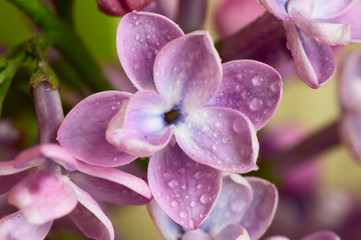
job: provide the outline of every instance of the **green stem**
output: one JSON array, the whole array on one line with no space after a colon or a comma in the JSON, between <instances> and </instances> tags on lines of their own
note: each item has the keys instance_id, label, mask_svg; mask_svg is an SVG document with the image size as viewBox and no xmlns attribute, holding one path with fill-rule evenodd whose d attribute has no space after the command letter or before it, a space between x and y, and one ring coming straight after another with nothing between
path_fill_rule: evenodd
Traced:
<instances>
[{"instance_id":1,"label":"green stem","mask_svg":"<svg viewBox=\"0 0 361 240\"><path fill-rule=\"evenodd\" d=\"M106 80L101 71L73 30L63 22L43 3L39 0L8 0L19 7L23 11L41 28L50 36L55 45L62 53L77 69L80 75L87 79L87 83L94 91L103 91L111 88L110 84Z\"/></svg>"},{"instance_id":2,"label":"green stem","mask_svg":"<svg viewBox=\"0 0 361 240\"><path fill-rule=\"evenodd\" d=\"M74 1L72 0L53 0L54 5L55 4L57 11L59 17L69 26L71 26L73 22L72 9Z\"/></svg>"}]
</instances>

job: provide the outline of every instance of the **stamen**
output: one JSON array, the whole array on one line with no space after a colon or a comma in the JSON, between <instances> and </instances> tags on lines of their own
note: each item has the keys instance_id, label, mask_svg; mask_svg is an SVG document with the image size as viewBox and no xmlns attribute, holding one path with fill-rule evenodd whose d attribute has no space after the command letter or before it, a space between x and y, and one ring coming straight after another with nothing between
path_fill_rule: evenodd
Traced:
<instances>
[{"instance_id":1,"label":"stamen","mask_svg":"<svg viewBox=\"0 0 361 240\"><path fill-rule=\"evenodd\" d=\"M178 109L179 108L173 107L171 110L163 114L163 117L165 121L169 124L172 124L176 122L180 117L180 113Z\"/></svg>"}]
</instances>

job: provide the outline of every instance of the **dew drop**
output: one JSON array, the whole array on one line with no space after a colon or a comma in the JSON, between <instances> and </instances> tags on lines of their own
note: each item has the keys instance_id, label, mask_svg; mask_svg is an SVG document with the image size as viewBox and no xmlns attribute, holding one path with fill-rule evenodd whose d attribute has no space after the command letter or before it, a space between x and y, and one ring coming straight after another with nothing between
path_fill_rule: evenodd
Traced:
<instances>
[{"instance_id":1,"label":"dew drop","mask_svg":"<svg viewBox=\"0 0 361 240\"><path fill-rule=\"evenodd\" d=\"M211 196L208 194L203 194L200 199L200 202L204 204L208 204L211 200Z\"/></svg>"},{"instance_id":2,"label":"dew drop","mask_svg":"<svg viewBox=\"0 0 361 240\"><path fill-rule=\"evenodd\" d=\"M253 98L249 104L249 108L253 111L257 111L261 109L263 106L263 101L260 99L256 97L254 98Z\"/></svg>"},{"instance_id":3,"label":"dew drop","mask_svg":"<svg viewBox=\"0 0 361 240\"><path fill-rule=\"evenodd\" d=\"M163 174L163 177L166 178L170 178L171 177L170 173L167 172Z\"/></svg>"},{"instance_id":4,"label":"dew drop","mask_svg":"<svg viewBox=\"0 0 361 240\"><path fill-rule=\"evenodd\" d=\"M223 124L223 122L219 121L218 122L217 121L215 125L217 126L215 127L221 127Z\"/></svg>"},{"instance_id":5,"label":"dew drop","mask_svg":"<svg viewBox=\"0 0 361 240\"><path fill-rule=\"evenodd\" d=\"M226 144L228 142L229 138L227 137L223 137L225 138L222 138L221 142L222 140L222 143Z\"/></svg>"},{"instance_id":6,"label":"dew drop","mask_svg":"<svg viewBox=\"0 0 361 240\"><path fill-rule=\"evenodd\" d=\"M176 73L180 73L182 70L183 69L179 66L175 66L173 69L173 72Z\"/></svg>"},{"instance_id":7,"label":"dew drop","mask_svg":"<svg viewBox=\"0 0 361 240\"><path fill-rule=\"evenodd\" d=\"M212 148L213 150L217 150L217 146L215 145L213 145Z\"/></svg>"},{"instance_id":8,"label":"dew drop","mask_svg":"<svg viewBox=\"0 0 361 240\"><path fill-rule=\"evenodd\" d=\"M185 212L184 211L180 212L180 215L179 216L183 219L187 218L188 216L189 215Z\"/></svg>"},{"instance_id":9,"label":"dew drop","mask_svg":"<svg viewBox=\"0 0 361 240\"><path fill-rule=\"evenodd\" d=\"M170 181L168 184L168 185L170 188L174 188L178 186L179 185L178 181L174 179L175 180Z\"/></svg>"},{"instance_id":10,"label":"dew drop","mask_svg":"<svg viewBox=\"0 0 361 240\"><path fill-rule=\"evenodd\" d=\"M200 171L197 171L194 175L195 179L199 180L200 179L202 178L204 174Z\"/></svg>"},{"instance_id":11,"label":"dew drop","mask_svg":"<svg viewBox=\"0 0 361 240\"><path fill-rule=\"evenodd\" d=\"M190 219L188 223L189 227L192 229L194 229L195 226L194 221L193 219Z\"/></svg>"},{"instance_id":12,"label":"dew drop","mask_svg":"<svg viewBox=\"0 0 361 240\"><path fill-rule=\"evenodd\" d=\"M279 84L276 80L276 82L272 83L270 86L271 91L276 92L279 90Z\"/></svg>"},{"instance_id":13,"label":"dew drop","mask_svg":"<svg viewBox=\"0 0 361 240\"><path fill-rule=\"evenodd\" d=\"M199 214L199 216L201 219L205 217L205 215L203 214Z\"/></svg>"},{"instance_id":14,"label":"dew drop","mask_svg":"<svg viewBox=\"0 0 361 240\"><path fill-rule=\"evenodd\" d=\"M112 106L111 108L112 110L116 110L116 106Z\"/></svg>"},{"instance_id":15,"label":"dew drop","mask_svg":"<svg viewBox=\"0 0 361 240\"><path fill-rule=\"evenodd\" d=\"M176 201L172 201L171 204L172 207L177 207L178 206L178 202Z\"/></svg>"},{"instance_id":16,"label":"dew drop","mask_svg":"<svg viewBox=\"0 0 361 240\"><path fill-rule=\"evenodd\" d=\"M262 85L264 80L262 76L257 75L253 77L252 80L251 80L254 86L260 86Z\"/></svg>"},{"instance_id":17,"label":"dew drop","mask_svg":"<svg viewBox=\"0 0 361 240\"><path fill-rule=\"evenodd\" d=\"M201 190L202 189L204 188L204 185L200 183L200 184L197 185L197 189Z\"/></svg>"},{"instance_id":18,"label":"dew drop","mask_svg":"<svg viewBox=\"0 0 361 240\"><path fill-rule=\"evenodd\" d=\"M192 202L191 200L190 206L193 208L197 206L199 204L197 202L193 200Z\"/></svg>"},{"instance_id":19,"label":"dew drop","mask_svg":"<svg viewBox=\"0 0 361 240\"><path fill-rule=\"evenodd\" d=\"M136 38L135 36L136 40L138 40L140 39L140 34L136 34Z\"/></svg>"}]
</instances>

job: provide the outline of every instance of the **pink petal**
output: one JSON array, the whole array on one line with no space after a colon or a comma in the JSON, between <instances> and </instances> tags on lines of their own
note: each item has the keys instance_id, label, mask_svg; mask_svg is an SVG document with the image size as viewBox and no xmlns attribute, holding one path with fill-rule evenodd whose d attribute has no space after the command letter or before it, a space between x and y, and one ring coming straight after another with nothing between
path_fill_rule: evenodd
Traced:
<instances>
[{"instance_id":1,"label":"pink petal","mask_svg":"<svg viewBox=\"0 0 361 240\"><path fill-rule=\"evenodd\" d=\"M347 147L349 148L353 155L357 160L361 161L361 114L359 113L357 114L349 113L344 115L341 121L340 130L341 137L344 143L346 143Z\"/></svg>"},{"instance_id":2,"label":"pink petal","mask_svg":"<svg viewBox=\"0 0 361 240\"><path fill-rule=\"evenodd\" d=\"M169 146L151 157L148 168L148 179L149 185L155 199L163 210L177 223L189 229L196 229L206 218L214 206L219 194L221 186L221 172L207 166L196 163L186 155L183 152L176 144L173 148Z\"/></svg>"},{"instance_id":3,"label":"pink petal","mask_svg":"<svg viewBox=\"0 0 361 240\"><path fill-rule=\"evenodd\" d=\"M154 79L156 87L161 96L165 99L166 103L171 106L179 106L185 113L203 106L211 99L221 82L222 71L221 68L221 61L213 45L213 41L207 32L197 31L179 38L170 42L163 47L158 54L155 60L154 67L155 79Z\"/></svg>"},{"instance_id":4,"label":"pink petal","mask_svg":"<svg viewBox=\"0 0 361 240\"><path fill-rule=\"evenodd\" d=\"M246 179L252 187L253 193L253 199L251 205L248 209L243 218L238 224L246 228L251 239L259 239L263 235L270 225L273 219L276 209L278 202L278 194L277 190L275 186L269 182L260 178L252 177L246 177Z\"/></svg>"},{"instance_id":5,"label":"pink petal","mask_svg":"<svg viewBox=\"0 0 361 240\"><path fill-rule=\"evenodd\" d=\"M263 240L291 240L289 238L282 236L270 236L272 237L268 237Z\"/></svg>"},{"instance_id":6,"label":"pink petal","mask_svg":"<svg viewBox=\"0 0 361 240\"><path fill-rule=\"evenodd\" d=\"M259 3L264 7L271 13L278 18L282 20L287 20L289 19L288 16L286 9L286 5L289 0L258 0Z\"/></svg>"},{"instance_id":7,"label":"pink petal","mask_svg":"<svg viewBox=\"0 0 361 240\"><path fill-rule=\"evenodd\" d=\"M178 17L178 13L179 5L180 0L155 0L156 4L161 15L163 15L170 19L174 21L176 21Z\"/></svg>"},{"instance_id":8,"label":"pink petal","mask_svg":"<svg viewBox=\"0 0 361 240\"><path fill-rule=\"evenodd\" d=\"M341 240L341 238L333 232L329 231L320 231L315 233L314 233L305 237L299 240Z\"/></svg>"},{"instance_id":9,"label":"pink petal","mask_svg":"<svg viewBox=\"0 0 361 240\"><path fill-rule=\"evenodd\" d=\"M343 1L337 0L316 0L318 1L314 1L314 4L311 17L314 19L330 19L342 14L353 6L358 0L341 0Z\"/></svg>"},{"instance_id":10,"label":"pink petal","mask_svg":"<svg viewBox=\"0 0 361 240\"><path fill-rule=\"evenodd\" d=\"M201 226L203 230L212 234L212 236L217 236L222 230L230 224L238 224L243 217L248 218L245 214L250 206L253 198L253 192L251 186L247 181L247 180L240 175L236 174L224 174L223 178L222 189L219 199L218 199L215 207L210 215L206 220Z\"/></svg>"},{"instance_id":11,"label":"pink petal","mask_svg":"<svg viewBox=\"0 0 361 240\"><path fill-rule=\"evenodd\" d=\"M250 240L250 238L246 229L245 229L241 226L235 224L231 224L226 227L217 235L216 240Z\"/></svg>"},{"instance_id":12,"label":"pink petal","mask_svg":"<svg viewBox=\"0 0 361 240\"><path fill-rule=\"evenodd\" d=\"M128 11L122 3L122 1L116 0L98 0L98 6L100 10L108 14L117 16L121 16L127 13Z\"/></svg>"},{"instance_id":13,"label":"pink petal","mask_svg":"<svg viewBox=\"0 0 361 240\"><path fill-rule=\"evenodd\" d=\"M167 111L167 107L161 96L152 91L143 90L136 93L111 120L106 133L108 141L115 145L119 150L138 157L145 157L153 154L166 146L174 133L172 127L168 127L162 116Z\"/></svg>"},{"instance_id":14,"label":"pink petal","mask_svg":"<svg viewBox=\"0 0 361 240\"><path fill-rule=\"evenodd\" d=\"M29 171L25 171L15 174L0 176L0 194L2 194L8 192L14 185L28 174L29 174L30 169Z\"/></svg>"},{"instance_id":15,"label":"pink petal","mask_svg":"<svg viewBox=\"0 0 361 240\"><path fill-rule=\"evenodd\" d=\"M283 22L285 29L286 27L287 46L290 50L294 59L298 71L298 75L302 81L303 81L308 85L313 88L317 88L321 86L331 79L334 74L336 69L336 65L332 50L328 46L322 45L318 43L314 40L303 35L297 27L291 22Z\"/></svg>"},{"instance_id":16,"label":"pink petal","mask_svg":"<svg viewBox=\"0 0 361 240\"><path fill-rule=\"evenodd\" d=\"M201 240L212 240L210 236L206 233L201 230L202 229L198 229L196 230L192 230L186 231L182 237L182 240L196 240L194 239Z\"/></svg>"},{"instance_id":17,"label":"pink petal","mask_svg":"<svg viewBox=\"0 0 361 240\"><path fill-rule=\"evenodd\" d=\"M153 66L155 57L160 49L168 42L183 35L182 30L172 21L160 15L151 13L141 12L133 12L124 16L118 27L117 36L117 48L120 61L126 73L137 89L144 89L155 90L153 75Z\"/></svg>"},{"instance_id":18,"label":"pink petal","mask_svg":"<svg viewBox=\"0 0 361 240\"><path fill-rule=\"evenodd\" d=\"M232 108L241 112L249 118L257 131L261 128L270 120L277 108L281 99L282 93L282 82L281 77L278 72L271 67L260 62L248 60L239 60L228 62L222 65L223 69L223 76L222 83L215 95L208 104L208 106L216 106Z\"/></svg>"},{"instance_id":19,"label":"pink petal","mask_svg":"<svg viewBox=\"0 0 361 240\"><path fill-rule=\"evenodd\" d=\"M266 10L256 2L258 1L250 0L226 0L220 5L216 11L215 16L215 24L218 31L223 37L228 36L234 33L238 30L246 26L253 21L262 15ZM248 14L239 14L242 12Z\"/></svg>"},{"instance_id":20,"label":"pink petal","mask_svg":"<svg viewBox=\"0 0 361 240\"><path fill-rule=\"evenodd\" d=\"M259 148L255 130L250 120L241 113L232 109L221 107L206 107L195 111L188 115L185 122L179 125L175 130L175 134L178 144L189 157L202 164L205 164L223 171L245 173L258 168L255 163L258 155Z\"/></svg>"},{"instance_id":21,"label":"pink petal","mask_svg":"<svg viewBox=\"0 0 361 240\"><path fill-rule=\"evenodd\" d=\"M79 202L75 209L68 215L71 219L77 226L87 237L96 239L97 240L114 240L114 230L111 222L96 202L87 193L78 187L74 184L70 182L71 185L77 196Z\"/></svg>"},{"instance_id":22,"label":"pink petal","mask_svg":"<svg viewBox=\"0 0 361 240\"><path fill-rule=\"evenodd\" d=\"M70 178L80 187L92 196L97 199L117 204L140 205L148 203L152 196L148 185L141 179L125 172L114 168L109 168L97 167L85 164L80 164L78 170L80 172L69 173Z\"/></svg>"},{"instance_id":23,"label":"pink petal","mask_svg":"<svg viewBox=\"0 0 361 240\"><path fill-rule=\"evenodd\" d=\"M0 219L0 239L9 240L14 240L18 239L20 240L24 239L38 240L42 240L45 238L49 231L53 222L51 221L45 223L40 225L34 225L29 223L22 213L19 211Z\"/></svg>"},{"instance_id":24,"label":"pink petal","mask_svg":"<svg viewBox=\"0 0 361 240\"><path fill-rule=\"evenodd\" d=\"M303 31L306 36L311 37L315 40L320 44L333 45L345 45L351 42L351 28L350 24L343 24L337 23L323 22L312 20L305 18L299 11L293 10L288 13L297 26Z\"/></svg>"},{"instance_id":25,"label":"pink petal","mask_svg":"<svg viewBox=\"0 0 361 240\"><path fill-rule=\"evenodd\" d=\"M117 166L125 164L135 159L136 158L123 152L121 152L108 142L105 137L107 127L110 120L117 112L125 101L132 95L117 91L107 91L91 95L86 98L73 108L67 115L58 132L58 140L63 147L71 153L78 159L84 162L94 165L109 167Z\"/></svg>"},{"instance_id":26,"label":"pink petal","mask_svg":"<svg viewBox=\"0 0 361 240\"><path fill-rule=\"evenodd\" d=\"M30 223L37 224L43 224L66 215L73 210L76 205L77 201L75 193L68 184L69 181L67 177L55 172L43 170L37 170L17 183L10 191L8 197L8 202L13 205L19 208Z\"/></svg>"}]
</instances>

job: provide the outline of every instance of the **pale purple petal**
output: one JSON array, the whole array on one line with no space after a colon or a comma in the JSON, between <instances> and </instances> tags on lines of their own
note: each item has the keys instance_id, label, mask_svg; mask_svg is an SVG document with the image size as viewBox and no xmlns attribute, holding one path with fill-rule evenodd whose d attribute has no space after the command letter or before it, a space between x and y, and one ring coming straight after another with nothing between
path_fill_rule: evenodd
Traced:
<instances>
[{"instance_id":1,"label":"pale purple petal","mask_svg":"<svg viewBox=\"0 0 361 240\"><path fill-rule=\"evenodd\" d=\"M186 155L183 152L176 144L174 147L169 146L161 151L156 153L151 157L148 168L148 179L149 185L155 199L164 211L177 223L189 229L196 229L206 218L212 209L219 195L221 186L221 172L207 166L195 162Z\"/></svg>"},{"instance_id":2,"label":"pale purple petal","mask_svg":"<svg viewBox=\"0 0 361 240\"><path fill-rule=\"evenodd\" d=\"M342 61L342 67L340 71L339 82L339 95L343 111L346 112L360 112L361 114L361 109L360 105L361 101L361 53L358 51L352 51L347 57L347 58Z\"/></svg>"},{"instance_id":3,"label":"pale purple petal","mask_svg":"<svg viewBox=\"0 0 361 240\"><path fill-rule=\"evenodd\" d=\"M264 7L271 13L278 18L282 20L288 20L289 18L286 9L286 5L288 1L289 0L258 0L259 3Z\"/></svg>"},{"instance_id":4,"label":"pale purple petal","mask_svg":"<svg viewBox=\"0 0 361 240\"><path fill-rule=\"evenodd\" d=\"M117 204L140 205L148 203L152 196L148 185L141 179L130 174L114 168L95 167L87 164L79 164L78 171L80 172L69 173L69 177L80 187L87 192L93 197L97 199Z\"/></svg>"},{"instance_id":5,"label":"pale purple petal","mask_svg":"<svg viewBox=\"0 0 361 240\"><path fill-rule=\"evenodd\" d=\"M282 82L281 77L278 72L271 67L260 62L248 60L238 60L222 64L223 72L223 76L222 83L216 94L207 105L212 106L228 107L239 111L246 115L251 121L257 131L261 128L270 120L277 108L281 99L282 93Z\"/></svg>"},{"instance_id":6,"label":"pale purple petal","mask_svg":"<svg viewBox=\"0 0 361 240\"><path fill-rule=\"evenodd\" d=\"M351 151L353 155L357 160L361 161L361 113L356 114L350 113L344 115L341 121L340 131L341 137L343 141Z\"/></svg>"},{"instance_id":7,"label":"pale purple petal","mask_svg":"<svg viewBox=\"0 0 361 240\"><path fill-rule=\"evenodd\" d=\"M160 13L165 16L173 20L174 21L176 21L178 16L178 7L180 0L155 0L157 6Z\"/></svg>"},{"instance_id":8,"label":"pale purple petal","mask_svg":"<svg viewBox=\"0 0 361 240\"><path fill-rule=\"evenodd\" d=\"M289 238L282 236L270 236L272 237L268 237L263 240L291 240Z\"/></svg>"},{"instance_id":9,"label":"pale purple petal","mask_svg":"<svg viewBox=\"0 0 361 240\"><path fill-rule=\"evenodd\" d=\"M108 140L120 150L138 157L145 157L153 154L166 146L170 140L173 134L173 127L167 127L162 115L168 110L165 102L156 92L144 90L136 93L120 110L110 121L106 134Z\"/></svg>"},{"instance_id":10,"label":"pale purple petal","mask_svg":"<svg viewBox=\"0 0 361 240\"><path fill-rule=\"evenodd\" d=\"M262 15L266 10L256 2L258 1L250 0L228 0L221 3L221 4L216 11L215 16L215 24L218 31L223 37L228 36L234 33L238 30L246 26L250 23L255 20ZM248 14L239 14L242 12Z\"/></svg>"},{"instance_id":11,"label":"pale purple petal","mask_svg":"<svg viewBox=\"0 0 361 240\"><path fill-rule=\"evenodd\" d=\"M211 99L221 82L222 72L221 65L221 61L213 45L213 41L207 32L197 31L172 41L165 45L159 52L154 62L155 84L157 89L160 94L165 100L168 105L177 106L185 113L203 106Z\"/></svg>"},{"instance_id":12,"label":"pale purple petal","mask_svg":"<svg viewBox=\"0 0 361 240\"><path fill-rule=\"evenodd\" d=\"M155 90L153 75L153 67L155 57L160 49L168 42L183 35L184 35L181 29L172 21L160 15L151 13L141 12L133 12L124 16L118 27L117 36L117 50L120 61L126 73L137 89L141 90L142 89Z\"/></svg>"},{"instance_id":13,"label":"pale purple petal","mask_svg":"<svg viewBox=\"0 0 361 240\"><path fill-rule=\"evenodd\" d=\"M189 157L200 163L205 164L223 171L243 173L258 169L255 163L258 155L259 146L254 127L250 120L241 113L233 109L221 107L206 107L195 111L188 115L185 122L179 125L174 131L178 144Z\"/></svg>"},{"instance_id":14,"label":"pale purple petal","mask_svg":"<svg viewBox=\"0 0 361 240\"><path fill-rule=\"evenodd\" d=\"M201 240L212 240L210 236L206 233L201 230L202 229L198 229L196 230L192 230L186 231L182 237L182 240L196 240L194 239ZM231 240L230 238L229 240ZM240 240L242 240L241 238Z\"/></svg>"},{"instance_id":15,"label":"pale purple petal","mask_svg":"<svg viewBox=\"0 0 361 240\"><path fill-rule=\"evenodd\" d=\"M299 240L341 240L341 239L338 235L333 232L329 231L321 231L314 233L305 237Z\"/></svg>"},{"instance_id":16,"label":"pale purple petal","mask_svg":"<svg viewBox=\"0 0 361 240\"><path fill-rule=\"evenodd\" d=\"M316 0L318 1L314 1L311 18L316 19L329 19L337 16L342 14L353 6L354 3L358 2L358 0L341 0L343 1L337 0Z\"/></svg>"},{"instance_id":17,"label":"pale purple petal","mask_svg":"<svg viewBox=\"0 0 361 240\"><path fill-rule=\"evenodd\" d=\"M43 224L47 222L61 217L66 215L73 210L77 203L76 195L69 185L69 181L67 177L54 171L39 170L33 172L29 175L17 183L10 191L8 197L9 203L19 208L30 223L37 224Z\"/></svg>"},{"instance_id":18,"label":"pale purple petal","mask_svg":"<svg viewBox=\"0 0 361 240\"><path fill-rule=\"evenodd\" d=\"M96 239L97 240L114 240L114 230L111 222L96 202L95 200L90 197L90 195L72 183L70 183L77 196L79 202L75 209L68 215L71 219L77 226L87 237Z\"/></svg>"},{"instance_id":19,"label":"pale purple petal","mask_svg":"<svg viewBox=\"0 0 361 240\"><path fill-rule=\"evenodd\" d=\"M234 224L230 224L221 231L217 236L215 240L250 240L250 238L246 229L245 229L241 226Z\"/></svg>"},{"instance_id":20,"label":"pale purple petal","mask_svg":"<svg viewBox=\"0 0 361 240\"><path fill-rule=\"evenodd\" d=\"M241 221L238 224L246 228L248 232L251 239L259 239L269 227L273 219L276 209L278 202L278 194L277 190L275 186L269 182L260 178L252 177L246 177L246 179L252 187L253 193L253 199L251 205Z\"/></svg>"},{"instance_id":21,"label":"pale purple petal","mask_svg":"<svg viewBox=\"0 0 361 240\"><path fill-rule=\"evenodd\" d=\"M306 36L311 37L316 40L319 44L332 45L345 45L351 42L351 28L350 24L333 23L327 22L322 22L308 19L299 12L295 10L293 10L288 13L294 22L303 32Z\"/></svg>"},{"instance_id":22,"label":"pale purple petal","mask_svg":"<svg viewBox=\"0 0 361 240\"><path fill-rule=\"evenodd\" d=\"M86 98L74 107L67 115L58 132L58 140L63 147L71 153L78 159L89 164L100 166L111 167L125 164L135 159L136 158L120 151L107 141L105 137L108 124L110 120L117 112L126 100L132 95L118 91L106 91L104 92L94 94Z\"/></svg>"},{"instance_id":23,"label":"pale purple petal","mask_svg":"<svg viewBox=\"0 0 361 240\"><path fill-rule=\"evenodd\" d=\"M302 81L303 81L308 85L313 88L317 88L321 86L331 79L334 74L336 70L336 65L332 50L329 46L324 45L317 43L314 39L305 37L302 32L291 22L283 22L285 29L286 27L287 46L290 50L295 62L298 71L298 75Z\"/></svg>"},{"instance_id":24,"label":"pale purple petal","mask_svg":"<svg viewBox=\"0 0 361 240\"><path fill-rule=\"evenodd\" d=\"M249 216L244 216L252 202L253 194L251 186L247 181L247 180L240 175L236 174L224 174L223 178L222 189L220 196L215 206L210 215L206 220L200 227L202 229L206 232L208 232L213 236L217 236L222 230L230 224L236 224L240 222L243 217L247 217Z\"/></svg>"},{"instance_id":25,"label":"pale purple petal","mask_svg":"<svg viewBox=\"0 0 361 240\"><path fill-rule=\"evenodd\" d=\"M23 240L27 239L36 240L41 240L45 239L45 238L48 233L53 222L51 221L45 223L40 225L34 225L29 223L22 213L19 211L0 219L0 239L7 240Z\"/></svg>"}]
</instances>

